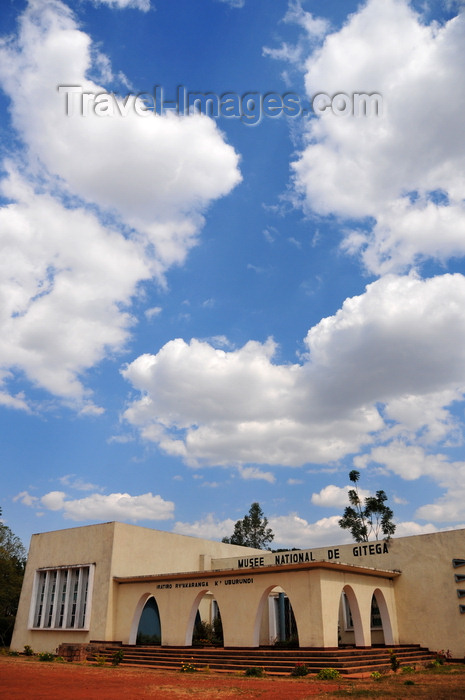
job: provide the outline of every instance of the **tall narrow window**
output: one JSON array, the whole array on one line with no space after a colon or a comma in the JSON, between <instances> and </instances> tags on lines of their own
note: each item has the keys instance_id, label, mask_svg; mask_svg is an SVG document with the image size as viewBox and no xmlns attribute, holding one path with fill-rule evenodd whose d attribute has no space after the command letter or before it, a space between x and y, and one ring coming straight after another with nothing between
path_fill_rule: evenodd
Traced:
<instances>
[{"instance_id":1,"label":"tall narrow window","mask_svg":"<svg viewBox=\"0 0 465 700\"><path fill-rule=\"evenodd\" d=\"M60 628L64 626L66 603L66 596L68 576L68 570L61 571L60 584L60 588L58 608L58 617L56 627Z\"/></svg>"},{"instance_id":2,"label":"tall narrow window","mask_svg":"<svg viewBox=\"0 0 465 700\"><path fill-rule=\"evenodd\" d=\"M78 604L78 628L84 628L87 604L88 589L89 573L89 569L87 568L85 569L81 569L80 584L80 594Z\"/></svg>"},{"instance_id":3,"label":"tall narrow window","mask_svg":"<svg viewBox=\"0 0 465 700\"><path fill-rule=\"evenodd\" d=\"M33 626L40 627L42 624L43 610L45 594L46 582L47 579L46 572L41 571L38 577L37 594L35 609L35 614Z\"/></svg>"},{"instance_id":4,"label":"tall narrow window","mask_svg":"<svg viewBox=\"0 0 465 700\"><path fill-rule=\"evenodd\" d=\"M55 598L57 575L58 571L54 571L50 573L48 584L48 591L47 598L45 622L44 627L52 627L52 621L54 609L55 602Z\"/></svg>"},{"instance_id":5,"label":"tall narrow window","mask_svg":"<svg viewBox=\"0 0 465 700\"><path fill-rule=\"evenodd\" d=\"M377 601L374 594L372 598L371 611L371 628L376 629L382 629L383 626L380 612Z\"/></svg>"},{"instance_id":6,"label":"tall narrow window","mask_svg":"<svg viewBox=\"0 0 465 700\"><path fill-rule=\"evenodd\" d=\"M35 591L32 602L33 606L31 617L33 628L48 629L87 629L89 625L90 604L89 599L92 589L94 565L62 567L56 569L44 569L36 572Z\"/></svg>"}]
</instances>

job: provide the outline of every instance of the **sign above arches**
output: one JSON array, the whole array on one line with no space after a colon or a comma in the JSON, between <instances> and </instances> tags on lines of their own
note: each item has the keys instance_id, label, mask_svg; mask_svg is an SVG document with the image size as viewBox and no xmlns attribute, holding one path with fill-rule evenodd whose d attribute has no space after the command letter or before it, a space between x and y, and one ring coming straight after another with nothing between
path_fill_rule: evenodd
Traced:
<instances>
[{"instance_id":1,"label":"sign above arches","mask_svg":"<svg viewBox=\"0 0 465 700\"><path fill-rule=\"evenodd\" d=\"M357 559L357 565L361 557L370 557L389 554L389 544L385 541L345 546L302 550L295 550L276 552L265 552L259 555L255 553L246 557L212 559L212 570L255 568L274 566L282 566L315 562L329 562L352 563L349 561Z\"/></svg>"}]
</instances>

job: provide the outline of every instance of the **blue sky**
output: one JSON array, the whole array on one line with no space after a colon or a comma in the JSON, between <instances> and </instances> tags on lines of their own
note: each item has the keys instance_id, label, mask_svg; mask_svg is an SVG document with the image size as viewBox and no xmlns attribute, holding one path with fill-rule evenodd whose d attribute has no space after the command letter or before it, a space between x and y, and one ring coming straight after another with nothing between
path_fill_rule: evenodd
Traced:
<instances>
[{"instance_id":1,"label":"blue sky","mask_svg":"<svg viewBox=\"0 0 465 700\"><path fill-rule=\"evenodd\" d=\"M275 533L275 545L307 548L349 541L337 522L347 501L348 471L359 469L363 496L384 488L394 511L399 536L465 526L464 394L465 390L465 257L464 19L461 3L390 0L323 2L308 0L32 0L7 2L2 6L0 57L1 156L0 183L0 398L3 519L27 545L31 533L112 520L210 538L228 536L253 501L259 501ZM236 95L243 117L151 110L155 85L172 101L178 85L190 92ZM307 114L263 114L254 126L246 122L247 92L259 100L272 93L277 104L291 93ZM378 95L379 113L353 114L354 94ZM324 113L317 112L316 94L328 100ZM80 108L81 92L89 95L85 115ZM74 113L66 113L66 100L74 100Z\"/></svg>"}]
</instances>

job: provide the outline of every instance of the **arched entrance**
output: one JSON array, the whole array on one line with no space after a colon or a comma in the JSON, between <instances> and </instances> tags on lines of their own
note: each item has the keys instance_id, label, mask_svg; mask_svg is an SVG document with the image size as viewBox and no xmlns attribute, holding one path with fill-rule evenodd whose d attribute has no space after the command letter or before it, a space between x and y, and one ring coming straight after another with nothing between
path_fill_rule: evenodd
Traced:
<instances>
[{"instance_id":1,"label":"arched entrance","mask_svg":"<svg viewBox=\"0 0 465 700\"><path fill-rule=\"evenodd\" d=\"M141 596L136 607L129 637L129 644L161 645L161 625L159 612L157 603L154 596L150 593L146 593Z\"/></svg>"},{"instance_id":2,"label":"arched entrance","mask_svg":"<svg viewBox=\"0 0 465 700\"><path fill-rule=\"evenodd\" d=\"M388 607L383 593L380 589L376 589L373 593L371 611L371 618L372 644L379 644L390 645L394 644L393 632Z\"/></svg>"},{"instance_id":3,"label":"arched entrance","mask_svg":"<svg viewBox=\"0 0 465 700\"><path fill-rule=\"evenodd\" d=\"M258 607L257 614L257 621L255 632L257 646L271 646L289 648L295 648L299 646L298 632L296 620L290 599L283 588L279 586L272 586L267 588L263 594Z\"/></svg>"},{"instance_id":4,"label":"arched entrance","mask_svg":"<svg viewBox=\"0 0 465 700\"><path fill-rule=\"evenodd\" d=\"M338 625L338 645L343 647L346 646L363 646L363 638L361 616L359 605L355 593L351 586L345 585L340 597Z\"/></svg>"},{"instance_id":5,"label":"arched entrance","mask_svg":"<svg viewBox=\"0 0 465 700\"><path fill-rule=\"evenodd\" d=\"M196 598L190 615L186 638L189 645L189 637L193 646L223 646L224 642L221 616L219 606L214 596L210 591L207 590L200 593Z\"/></svg>"},{"instance_id":6,"label":"arched entrance","mask_svg":"<svg viewBox=\"0 0 465 700\"><path fill-rule=\"evenodd\" d=\"M345 586L342 592L340 600L338 630L338 646L363 646L363 634L359 602L354 591L351 586ZM369 629L367 629L368 639L365 643L377 646L394 644L394 640L389 612L385 597L382 591L377 587L371 597L369 624Z\"/></svg>"},{"instance_id":7,"label":"arched entrance","mask_svg":"<svg viewBox=\"0 0 465 700\"><path fill-rule=\"evenodd\" d=\"M157 603L154 597L150 597L143 608L139 623L136 638L136 644L145 645L161 645L161 628L159 612Z\"/></svg>"}]
</instances>

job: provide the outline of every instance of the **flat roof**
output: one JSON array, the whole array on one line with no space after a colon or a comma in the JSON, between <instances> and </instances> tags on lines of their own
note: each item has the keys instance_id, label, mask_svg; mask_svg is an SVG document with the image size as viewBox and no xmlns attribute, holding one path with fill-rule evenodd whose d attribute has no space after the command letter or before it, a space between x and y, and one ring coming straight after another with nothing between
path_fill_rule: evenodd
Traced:
<instances>
[{"instance_id":1,"label":"flat roof","mask_svg":"<svg viewBox=\"0 0 465 700\"><path fill-rule=\"evenodd\" d=\"M153 581L169 581L198 579L202 580L226 577L258 575L273 573L285 573L291 571L303 571L323 569L383 578L393 580L402 574L398 570L387 570L342 563L320 561L280 565L275 565L234 569L180 572L175 573L121 576L114 576L113 580L119 583L131 583Z\"/></svg>"}]
</instances>

